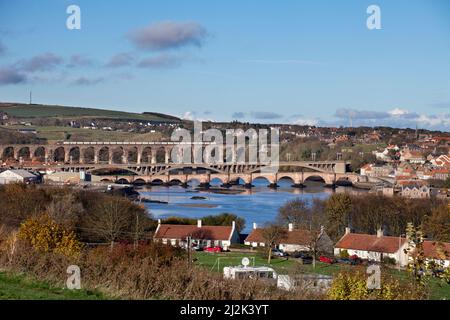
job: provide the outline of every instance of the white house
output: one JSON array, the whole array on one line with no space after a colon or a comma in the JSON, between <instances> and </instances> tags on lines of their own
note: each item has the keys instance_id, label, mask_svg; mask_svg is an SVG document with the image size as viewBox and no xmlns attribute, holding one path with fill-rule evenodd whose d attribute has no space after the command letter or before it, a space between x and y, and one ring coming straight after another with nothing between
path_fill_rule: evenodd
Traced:
<instances>
[{"instance_id":1,"label":"white house","mask_svg":"<svg viewBox=\"0 0 450 320\"><path fill-rule=\"evenodd\" d=\"M232 243L239 243L239 235L236 229L236 226L234 220L231 226L203 226L201 220L197 220L197 225L183 225L161 224L161 220L158 220L158 226L155 233L154 238L155 241L159 241L165 244L170 244L174 246L183 246L187 243L187 238L191 236L192 243L198 244L201 247L220 246L227 249Z\"/></svg>"},{"instance_id":2,"label":"white house","mask_svg":"<svg viewBox=\"0 0 450 320\"><path fill-rule=\"evenodd\" d=\"M450 243L440 242L425 240L423 243L423 249L425 258L429 261L431 260L445 267L450 267Z\"/></svg>"},{"instance_id":3,"label":"white house","mask_svg":"<svg viewBox=\"0 0 450 320\"><path fill-rule=\"evenodd\" d=\"M378 230L377 235L359 234L351 233L350 228L346 228L346 234L339 240L335 246L334 253L336 256L340 256L341 251L346 250L350 256L356 255L360 258L380 262L385 258L391 258L395 260L398 265L405 266L408 264L408 257L404 251L409 245L406 238L400 237L384 236L382 230Z\"/></svg>"},{"instance_id":4,"label":"white house","mask_svg":"<svg viewBox=\"0 0 450 320\"><path fill-rule=\"evenodd\" d=\"M293 224L289 223L287 231L284 237L280 241L278 246L280 250L288 253L297 252L305 252L311 250L311 244L314 242L312 238L313 234L309 230L295 229ZM257 226L254 222L252 231L244 241L244 244L254 247L258 247L259 246L264 247L265 243L263 235L263 229L257 227ZM318 237L317 246L318 251L325 253L333 253L333 243L322 227L320 235Z\"/></svg>"},{"instance_id":5,"label":"white house","mask_svg":"<svg viewBox=\"0 0 450 320\"><path fill-rule=\"evenodd\" d=\"M38 176L35 175L25 170L7 170L0 173L0 184L17 183L30 183L35 182L38 180Z\"/></svg>"}]
</instances>

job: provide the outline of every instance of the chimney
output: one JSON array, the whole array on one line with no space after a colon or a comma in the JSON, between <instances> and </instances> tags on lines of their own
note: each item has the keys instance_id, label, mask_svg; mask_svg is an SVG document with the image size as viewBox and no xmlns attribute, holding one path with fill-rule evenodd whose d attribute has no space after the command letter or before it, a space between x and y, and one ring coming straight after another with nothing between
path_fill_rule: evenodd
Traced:
<instances>
[{"instance_id":1,"label":"chimney","mask_svg":"<svg viewBox=\"0 0 450 320\"><path fill-rule=\"evenodd\" d=\"M382 228L379 228L377 231L377 238L379 238L383 237L384 233Z\"/></svg>"},{"instance_id":2,"label":"chimney","mask_svg":"<svg viewBox=\"0 0 450 320\"><path fill-rule=\"evenodd\" d=\"M202 227L202 221L203 220L199 219L197 221L197 227L200 228Z\"/></svg>"},{"instance_id":3,"label":"chimney","mask_svg":"<svg viewBox=\"0 0 450 320\"><path fill-rule=\"evenodd\" d=\"M257 223L253 223L253 228L254 230L257 229Z\"/></svg>"},{"instance_id":4,"label":"chimney","mask_svg":"<svg viewBox=\"0 0 450 320\"><path fill-rule=\"evenodd\" d=\"M158 219L158 225L162 224L161 223L161 219Z\"/></svg>"},{"instance_id":5,"label":"chimney","mask_svg":"<svg viewBox=\"0 0 450 320\"><path fill-rule=\"evenodd\" d=\"M234 221L232 221L232 228L233 230L236 229L236 222Z\"/></svg>"},{"instance_id":6,"label":"chimney","mask_svg":"<svg viewBox=\"0 0 450 320\"><path fill-rule=\"evenodd\" d=\"M289 232L292 232L294 228L294 227L293 223L289 223L288 228Z\"/></svg>"},{"instance_id":7,"label":"chimney","mask_svg":"<svg viewBox=\"0 0 450 320\"><path fill-rule=\"evenodd\" d=\"M351 233L351 231L350 227L346 227L345 229L345 233L346 235Z\"/></svg>"}]
</instances>

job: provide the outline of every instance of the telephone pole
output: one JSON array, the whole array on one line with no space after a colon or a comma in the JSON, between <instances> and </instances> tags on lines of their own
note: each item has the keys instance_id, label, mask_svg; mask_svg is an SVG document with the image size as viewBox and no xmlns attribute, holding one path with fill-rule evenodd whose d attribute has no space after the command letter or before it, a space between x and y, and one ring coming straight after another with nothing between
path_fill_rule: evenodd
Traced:
<instances>
[{"instance_id":1,"label":"telephone pole","mask_svg":"<svg viewBox=\"0 0 450 320\"><path fill-rule=\"evenodd\" d=\"M32 92L30 89L29 98L29 103L31 106L32 102Z\"/></svg>"}]
</instances>

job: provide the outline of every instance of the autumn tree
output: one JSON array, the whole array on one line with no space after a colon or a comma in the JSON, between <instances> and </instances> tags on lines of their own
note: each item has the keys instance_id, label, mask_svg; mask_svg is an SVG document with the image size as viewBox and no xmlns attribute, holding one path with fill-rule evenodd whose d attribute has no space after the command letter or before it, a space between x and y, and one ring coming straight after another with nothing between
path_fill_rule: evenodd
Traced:
<instances>
[{"instance_id":1,"label":"autumn tree","mask_svg":"<svg viewBox=\"0 0 450 320\"><path fill-rule=\"evenodd\" d=\"M433 209L431 216L425 216L423 223L423 228L424 232L427 236L435 241L450 242L450 204L443 204Z\"/></svg>"},{"instance_id":2,"label":"autumn tree","mask_svg":"<svg viewBox=\"0 0 450 320\"><path fill-rule=\"evenodd\" d=\"M345 228L349 223L348 219L352 208L352 200L350 196L346 193L336 193L331 196L326 203L326 207L325 208L327 216L327 231L333 240L337 240L345 233Z\"/></svg>"}]
</instances>

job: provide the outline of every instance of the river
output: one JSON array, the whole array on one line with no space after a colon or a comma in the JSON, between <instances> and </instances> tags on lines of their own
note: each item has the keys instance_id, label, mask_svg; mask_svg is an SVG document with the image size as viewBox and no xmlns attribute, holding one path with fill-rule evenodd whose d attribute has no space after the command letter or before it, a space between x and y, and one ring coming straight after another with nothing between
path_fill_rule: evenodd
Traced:
<instances>
[{"instance_id":1,"label":"river","mask_svg":"<svg viewBox=\"0 0 450 320\"><path fill-rule=\"evenodd\" d=\"M154 218L165 218L174 216L178 217L195 218L224 213L231 213L236 215L245 219L246 226L242 233L249 233L254 222L261 226L268 222L274 221L278 213L278 209L288 201L297 198L305 199L309 203L315 198L322 199L326 199L334 192L341 192L362 193L367 191L360 190L350 187L339 187L335 190L328 188L324 188L323 183L311 182L306 182L306 188L300 189L290 187L292 182L288 180L279 182L280 189L271 189L267 187L267 181L256 179L252 184L256 187L239 194L221 194L205 191L197 192L193 189L197 186L194 184L186 189L179 186L166 187L160 186L147 187L139 190L140 194L144 197L153 200L168 202L168 204L152 203L145 203ZM203 197L206 199L200 200L192 199L192 197Z\"/></svg>"}]
</instances>

